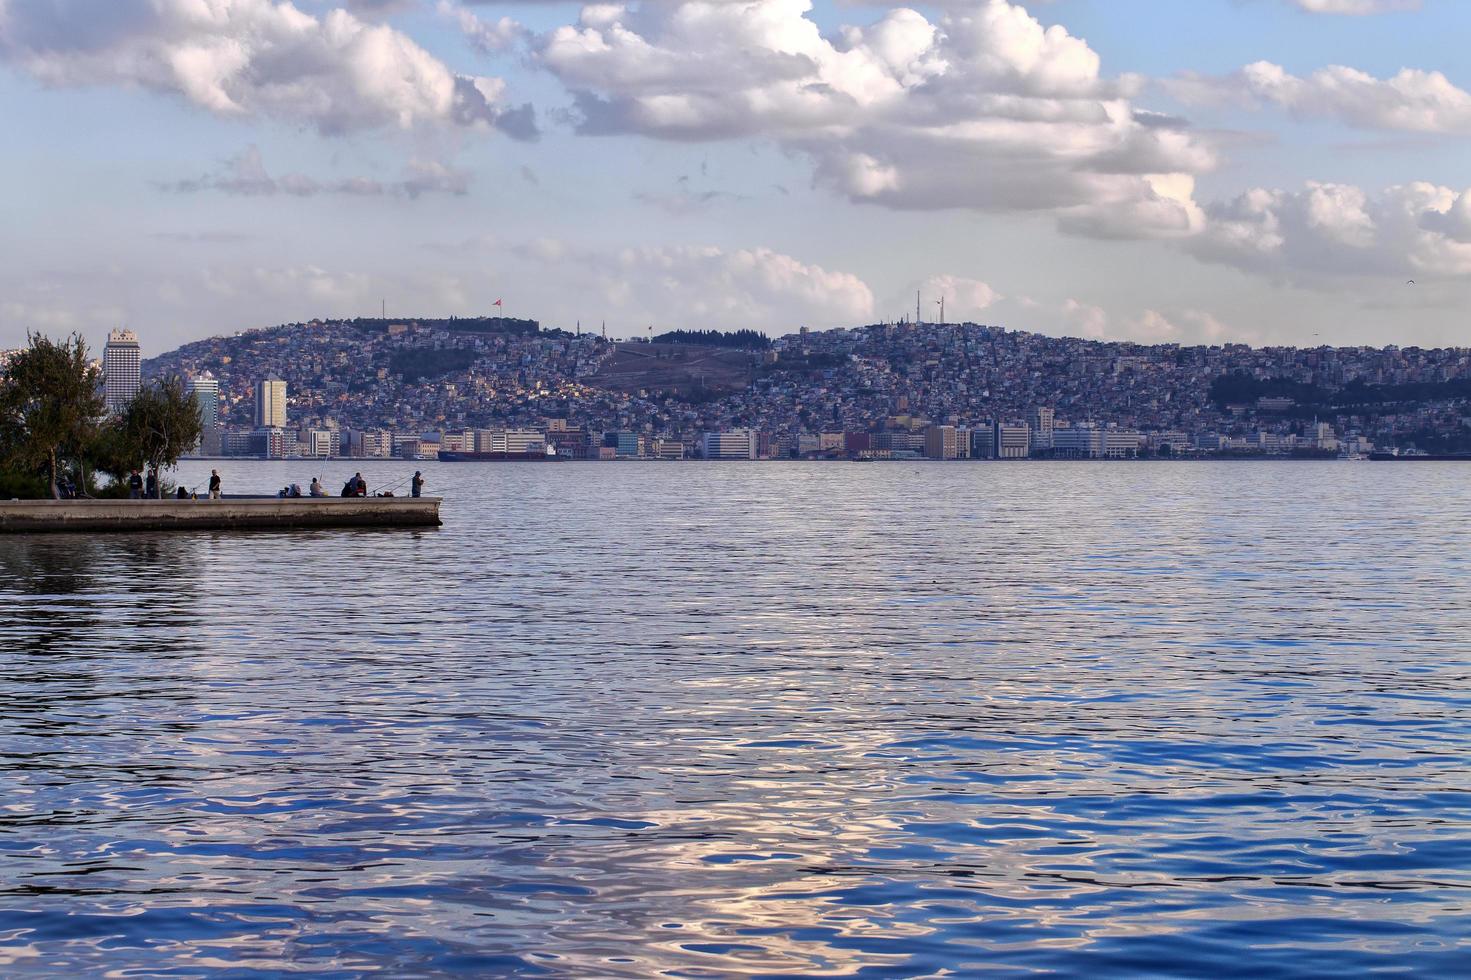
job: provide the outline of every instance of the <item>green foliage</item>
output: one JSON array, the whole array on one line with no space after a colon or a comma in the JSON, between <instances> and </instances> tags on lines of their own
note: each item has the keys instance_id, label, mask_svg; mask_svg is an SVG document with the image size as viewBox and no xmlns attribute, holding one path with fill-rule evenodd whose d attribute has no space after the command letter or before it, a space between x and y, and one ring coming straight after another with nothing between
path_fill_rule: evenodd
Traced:
<instances>
[{"instance_id":1,"label":"green foliage","mask_svg":"<svg viewBox=\"0 0 1471 980\"><path fill-rule=\"evenodd\" d=\"M1461 379L1442 382L1423 382L1383 385L1369 385L1356 378L1337 393L1335 403L1340 406L1379 405L1395 403L1418 403L1436 401L1458 401L1471 399L1471 380Z\"/></svg>"},{"instance_id":2,"label":"green foliage","mask_svg":"<svg viewBox=\"0 0 1471 980\"><path fill-rule=\"evenodd\" d=\"M402 375L405 384L414 384L425 378L436 378L452 373L466 370L474 363L478 356L475 351L455 348L438 349L420 348L411 348L394 353L389 360L389 371Z\"/></svg>"},{"instance_id":3,"label":"green foliage","mask_svg":"<svg viewBox=\"0 0 1471 980\"><path fill-rule=\"evenodd\" d=\"M7 470L24 478L45 469L52 498L58 497L57 481L69 461L78 461L93 439L105 408L100 389L100 371L90 363L86 344L78 333L58 342L38 334L28 335L28 347L13 357L8 372L0 384L0 456Z\"/></svg>"},{"instance_id":4,"label":"green foliage","mask_svg":"<svg viewBox=\"0 0 1471 980\"><path fill-rule=\"evenodd\" d=\"M101 425L88 447L85 457L86 462L93 471L109 474L112 478L114 487L125 486L127 476L135 469L141 469L143 465L143 455L126 430L125 417L114 417L107 420Z\"/></svg>"},{"instance_id":5,"label":"green foliage","mask_svg":"<svg viewBox=\"0 0 1471 980\"><path fill-rule=\"evenodd\" d=\"M765 350L771 346L771 340L760 332L748 328L731 332L724 332L713 330L692 331L688 330L677 330L664 333L653 337L652 342L659 343L685 344L731 348L746 350Z\"/></svg>"},{"instance_id":6,"label":"green foliage","mask_svg":"<svg viewBox=\"0 0 1471 980\"><path fill-rule=\"evenodd\" d=\"M129 455L157 472L177 463L178 459L198 442L203 428L197 402L186 392L183 382L176 376L145 386L129 404L122 418L116 451L120 457ZM158 480L158 492L161 497L164 490L163 480Z\"/></svg>"},{"instance_id":7,"label":"green foliage","mask_svg":"<svg viewBox=\"0 0 1471 980\"><path fill-rule=\"evenodd\" d=\"M1210 397L1219 407L1231 404L1253 404L1261 397L1288 397L1301 404L1312 405L1330 402L1330 393L1318 385L1281 378L1259 379L1243 372L1233 372L1217 377L1211 384Z\"/></svg>"}]
</instances>

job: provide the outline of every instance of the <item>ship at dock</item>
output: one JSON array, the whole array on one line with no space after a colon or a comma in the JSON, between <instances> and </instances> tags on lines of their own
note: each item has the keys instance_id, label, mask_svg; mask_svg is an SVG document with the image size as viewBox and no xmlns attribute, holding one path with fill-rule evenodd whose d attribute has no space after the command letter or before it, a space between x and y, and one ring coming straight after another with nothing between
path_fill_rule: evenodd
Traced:
<instances>
[{"instance_id":1,"label":"ship at dock","mask_svg":"<svg viewBox=\"0 0 1471 980\"><path fill-rule=\"evenodd\" d=\"M1437 454L1401 452L1402 453L1376 451L1369 454L1370 461L1391 461L1442 462L1446 461L1471 462L1471 454Z\"/></svg>"}]
</instances>

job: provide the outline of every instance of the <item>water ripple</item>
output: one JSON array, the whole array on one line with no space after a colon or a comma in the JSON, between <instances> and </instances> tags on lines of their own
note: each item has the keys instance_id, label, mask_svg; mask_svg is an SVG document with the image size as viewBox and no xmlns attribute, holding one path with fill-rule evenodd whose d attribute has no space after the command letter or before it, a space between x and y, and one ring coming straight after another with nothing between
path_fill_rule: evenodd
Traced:
<instances>
[{"instance_id":1,"label":"water ripple","mask_svg":"<svg viewBox=\"0 0 1471 980\"><path fill-rule=\"evenodd\" d=\"M554 977L907 976L949 973L1307 977L1394 971L1441 977L1471 975L1471 606L1464 602L1471 496L1457 467L1288 464L427 466L431 487L449 498L440 531L26 537L0 539L0 972L54 975L542 975ZM265 490L304 476L297 463L220 466L230 488ZM354 470L403 476L388 463L319 466L327 483Z\"/></svg>"}]
</instances>

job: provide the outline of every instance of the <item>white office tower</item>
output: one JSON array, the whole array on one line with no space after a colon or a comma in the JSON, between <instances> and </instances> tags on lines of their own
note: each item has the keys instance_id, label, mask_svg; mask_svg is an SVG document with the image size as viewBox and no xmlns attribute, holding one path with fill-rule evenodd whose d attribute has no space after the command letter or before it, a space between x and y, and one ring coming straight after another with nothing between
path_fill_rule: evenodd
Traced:
<instances>
[{"instance_id":1,"label":"white office tower","mask_svg":"<svg viewBox=\"0 0 1471 980\"><path fill-rule=\"evenodd\" d=\"M256 384L255 423L256 428L284 428L286 424L286 382L278 378L271 377Z\"/></svg>"},{"instance_id":2,"label":"white office tower","mask_svg":"<svg viewBox=\"0 0 1471 980\"><path fill-rule=\"evenodd\" d=\"M757 432L747 429L734 429L724 432L706 432L703 437L703 455L706 460L725 459L757 459Z\"/></svg>"},{"instance_id":3,"label":"white office tower","mask_svg":"<svg viewBox=\"0 0 1471 980\"><path fill-rule=\"evenodd\" d=\"M206 371L201 375L191 380L189 384L189 389L197 404L203 428L207 430L217 427L219 423L219 382L210 372Z\"/></svg>"},{"instance_id":4,"label":"white office tower","mask_svg":"<svg viewBox=\"0 0 1471 980\"><path fill-rule=\"evenodd\" d=\"M123 329L110 332L104 348L103 361L104 395L106 408L111 413L121 413L138 393L141 387L141 348L136 334L130 330Z\"/></svg>"}]
</instances>

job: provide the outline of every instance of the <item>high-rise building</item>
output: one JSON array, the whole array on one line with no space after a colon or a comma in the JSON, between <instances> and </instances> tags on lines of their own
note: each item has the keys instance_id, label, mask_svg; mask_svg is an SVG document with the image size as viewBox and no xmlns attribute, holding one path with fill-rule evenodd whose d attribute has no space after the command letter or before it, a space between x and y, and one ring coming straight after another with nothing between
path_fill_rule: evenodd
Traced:
<instances>
[{"instance_id":1,"label":"high-rise building","mask_svg":"<svg viewBox=\"0 0 1471 980\"><path fill-rule=\"evenodd\" d=\"M121 329L110 331L104 349L103 362L104 396L107 410L112 413L121 413L138 393L141 387L141 347L136 334L132 330Z\"/></svg>"},{"instance_id":2,"label":"high-rise building","mask_svg":"<svg viewBox=\"0 0 1471 980\"><path fill-rule=\"evenodd\" d=\"M1055 426L1055 409L1044 407L1039 407L1034 411L1031 421L1031 447L1033 451L1053 449L1053 442Z\"/></svg>"},{"instance_id":3,"label":"high-rise building","mask_svg":"<svg viewBox=\"0 0 1471 980\"><path fill-rule=\"evenodd\" d=\"M260 428L285 428L287 416L286 407L286 382L273 376L257 383L255 394L255 427Z\"/></svg>"},{"instance_id":4,"label":"high-rise building","mask_svg":"<svg viewBox=\"0 0 1471 980\"><path fill-rule=\"evenodd\" d=\"M212 373L206 371L189 382L189 390L197 404L203 428L207 430L217 427L219 423L219 383Z\"/></svg>"}]
</instances>

